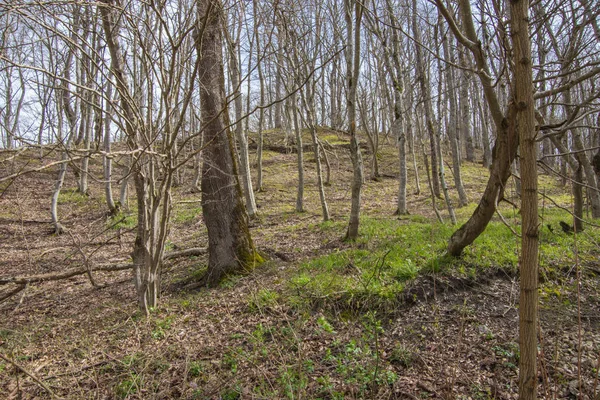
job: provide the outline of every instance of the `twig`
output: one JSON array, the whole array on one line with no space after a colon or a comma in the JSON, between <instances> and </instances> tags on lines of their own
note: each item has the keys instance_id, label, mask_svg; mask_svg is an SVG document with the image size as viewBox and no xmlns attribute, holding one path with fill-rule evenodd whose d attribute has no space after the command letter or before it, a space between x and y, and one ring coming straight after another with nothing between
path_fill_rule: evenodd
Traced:
<instances>
[{"instance_id":1,"label":"twig","mask_svg":"<svg viewBox=\"0 0 600 400\"><path fill-rule=\"evenodd\" d=\"M26 276L6 277L0 277L0 286L10 284L24 285L32 283L36 283L66 279L76 276L90 273L93 271L99 271L112 272L133 269L133 263L127 263L125 264L119 264L115 265L111 264L98 266L93 268L83 267L85 268L74 268L60 272ZM199 255L206 254L207 250L206 248L191 248L184 250L166 253L163 258L163 260L167 260L182 257L196 256Z\"/></svg>"},{"instance_id":2,"label":"twig","mask_svg":"<svg viewBox=\"0 0 600 400\"><path fill-rule=\"evenodd\" d=\"M506 220L502 214L500 213L498 203L498 198L496 198L495 205L495 209L497 214L500 218L504 225L510 229L510 230L516 237L521 238L521 235L514 230Z\"/></svg>"},{"instance_id":3,"label":"twig","mask_svg":"<svg viewBox=\"0 0 600 400\"><path fill-rule=\"evenodd\" d=\"M54 398L59 397L54 394L54 393L51 389L40 380L34 375L22 366L17 363L14 361L9 359L2 354L0 352L0 359L4 360L12 365L16 368L20 370L31 378L40 386Z\"/></svg>"},{"instance_id":4,"label":"twig","mask_svg":"<svg viewBox=\"0 0 600 400\"><path fill-rule=\"evenodd\" d=\"M22 291L27 287L25 286L27 285L24 284L20 285L16 288L14 290L10 291L7 293L0 296L0 303L1 303L6 300Z\"/></svg>"}]
</instances>

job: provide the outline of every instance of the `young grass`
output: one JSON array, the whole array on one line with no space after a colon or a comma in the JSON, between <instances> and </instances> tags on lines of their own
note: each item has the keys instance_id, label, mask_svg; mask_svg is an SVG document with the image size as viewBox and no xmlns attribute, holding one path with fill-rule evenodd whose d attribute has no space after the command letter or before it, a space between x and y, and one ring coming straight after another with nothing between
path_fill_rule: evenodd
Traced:
<instances>
[{"instance_id":1,"label":"young grass","mask_svg":"<svg viewBox=\"0 0 600 400\"><path fill-rule=\"evenodd\" d=\"M520 217L506 217L511 229L499 220L493 220L482 235L470 246L466 248L461 258L447 257L444 252L448 239L457 227L428 221L419 222L422 218L412 216L405 219L362 217L359 239L349 247L335 249L330 253L304 262L290 280L288 285L294 304L319 305L354 308L360 304L361 310L394 307L406 283L422 273L444 273L475 278L479 272L492 268L505 270L510 275L515 274L518 266L520 239L515 234L520 234ZM559 221L570 221L568 212L557 208L546 208L543 217L545 226L541 227L540 240L540 263L543 273L556 273L555 266L572 266L575 258L574 236L561 230ZM589 229L578 235L577 247L580 261L592 262L600 250L600 232L596 229ZM309 226L309 229L319 229L324 232L343 232L347 223L343 221L328 221Z\"/></svg>"}]
</instances>

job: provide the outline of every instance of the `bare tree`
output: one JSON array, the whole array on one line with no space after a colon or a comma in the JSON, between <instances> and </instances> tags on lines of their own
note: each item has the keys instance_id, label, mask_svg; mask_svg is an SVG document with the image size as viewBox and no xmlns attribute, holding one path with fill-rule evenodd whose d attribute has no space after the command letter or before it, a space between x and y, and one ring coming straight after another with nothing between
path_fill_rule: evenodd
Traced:
<instances>
[{"instance_id":1,"label":"bare tree","mask_svg":"<svg viewBox=\"0 0 600 400\"><path fill-rule=\"evenodd\" d=\"M346 58L348 90L347 101L349 124L348 132L350 136L350 155L353 167L353 177L351 189L351 208L348 227L345 238L348 240L357 240L360 218L361 194L363 179L363 172L362 157L356 130L356 92L358 83L360 68L360 63L361 23L364 10L364 3L354 0L345 0L345 15L347 31Z\"/></svg>"},{"instance_id":2,"label":"bare tree","mask_svg":"<svg viewBox=\"0 0 600 400\"><path fill-rule=\"evenodd\" d=\"M223 35L222 30L223 9L220 0L199 0L197 6L200 23L196 33L200 65L199 84L200 88L202 128L205 134L206 147L203 152L202 186L202 207L209 238L209 262L207 271L202 282L211 286L217 284L226 275L231 273L250 270L261 260L256 252L248 228L248 217L243 205L241 189L237 176L237 169L233 155L232 138L227 119L223 65Z\"/></svg>"}]
</instances>

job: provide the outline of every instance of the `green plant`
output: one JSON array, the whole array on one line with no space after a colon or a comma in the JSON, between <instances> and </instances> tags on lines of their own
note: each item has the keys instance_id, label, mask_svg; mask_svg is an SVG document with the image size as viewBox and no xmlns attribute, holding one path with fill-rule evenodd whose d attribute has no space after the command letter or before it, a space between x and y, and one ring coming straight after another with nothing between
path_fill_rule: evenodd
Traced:
<instances>
[{"instance_id":1,"label":"green plant","mask_svg":"<svg viewBox=\"0 0 600 400\"><path fill-rule=\"evenodd\" d=\"M222 391L220 397L223 400L236 400L241 398L241 392L240 388L229 388Z\"/></svg>"},{"instance_id":2,"label":"green plant","mask_svg":"<svg viewBox=\"0 0 600 400\"><path fill-rule=\"evenodd\" d=\"M249 306L250 310L254 311L258 311L267 308L272 308L276 306L278 302L279 298L279 294L277 292L267 289L262 289L257 292L251 295L249 301Z\"/></svg>"},{"instance_id":3,"label":"green plant","mask_svg":"<svg viewBox=\"0 0 600 400\"><path fill-rule=\"evenodd\" d=\"M67 204L67 203L80 205L84 203L89 197L81 193L76 189L70 189L62 190L59 195L58 200L58 204Z\"/></svg>"},{"instance_id":4,"label":"green plant","mask_svg":"<svg viewBox=\"0 0 600 400\"><path fill-rule=\"evenodd\" d=\"M233 351L227 351L223 356L222 361L222 365L228 369L233 373L237 373L238 369L238 350L237 352L235 348Z\"/></svg>"},{"instance_id":5,"label":"green plant","mask_svg":"<svg viewBox=\"0 0 600 400\"><path fill-rule=\"evenodd\" d=\"M188 375L189 377L196 378L200 376L204 371L204 366L202 362L194 361L193 361L189 364L188 371Z\"/></svg>"},{"instance_id":6,"label":"green plant","mask_svg":"<svg viewBox=\"0 0 600 400\"><path fill-rule=\"evenodd\" d=\"M283 391L285 396L289 399L301 398L303 396L300 395L306 388L308 384L308 380L304 373L296 368L290 367L284 369L280 376L278 380L283 387Z\"/></svg>"},{"instance_id":7,"label":"green plant","mask_svg":"<svg viewBox=\"0 0 600 400\"><path fill-rule=\"evenodd\" d=\"M174 223L181 224L185 224L190 223L199 218L202 214L202 207L198 205L183 203L183 204L176 206L173 212L172 221Z\"/></svg>"},{"instance_id":8,"label":"green plant","mask_svg":"<svg viewBox=\"0 0 600 400\"><path fill-rule=\"evenodd\" d=\"M122 229L132 229L137 226L137 213L131 212L125 212L121 211L114 216L110 216L107 221L107 227L111 229L117 230Z\"/></svg>"},{"instance_id":9,"label":"green plant","mask_svg":"<svg viewBox=\"0 0 600 400\"><path fill-rule=\"evenodd\" d=\"M397 343L393 349L389 357L390 362L401 366L405 368L410 368L414 361L415 355L410 349L399 343Z\"/></svg>"},{"instance_id":10,"label":"green plant","mask_svg":"<svg viewBox=\"0 0 600 400\"><path fill-rule=\"evenodd\" d=\"M335 331L333 327L327 320L324 316L319 316L317 320L317 323L322 330L328 333L335 333Z\"/></svg>"},{"instance_id":11,"label":"green plant","mask_svg":"<svg viewBox=\"0 0 600 400\"><path fill-rule=\"evenodd\" d=\"M141 385L141 381L140 377L136 374L132 373L129 378L122 381L117 385L116 390L116 395L121 398L125 398L129 396L138 392Z\"/></svg>"},{"instance_id":12,"label":"green plant","mask_svg":"<svg viewBox=\"0 0 600 400\"><path fill-rule=\"evenodd\" d=\"M160 340L165 338L167 330L170 330L174 317L170 316L161 319L156 319L154 322L154 328L151 332L151 337L156 340Z\"/></svg>"}]
</instances>

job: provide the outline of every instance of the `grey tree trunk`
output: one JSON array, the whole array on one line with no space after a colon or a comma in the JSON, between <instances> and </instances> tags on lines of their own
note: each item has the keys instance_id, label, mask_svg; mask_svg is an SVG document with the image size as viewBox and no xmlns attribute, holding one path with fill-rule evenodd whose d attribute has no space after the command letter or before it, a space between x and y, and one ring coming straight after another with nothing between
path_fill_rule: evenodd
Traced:
<instances>
[{"instance_id":1,"label":"grey tree trunk","mask_svg":"<svg viewBox=\"0 0 600 400\"><path fill-rule=\"evenodd\" d=\"M287 103L288 104L286 112L288 115L288 121L293 120L297 153L298 183L296 201L296 212L304 212L304 165L303 144L301 131L301 127L299 122L297 104L296 94L292 94L292 95ZM289 116L291 112L292 117L290 120Z\"/></svg>"},{"instance_id":2,"label":"grey tree trunk","mask_svg":"<svg viewBox=\"0 0 600 400\"><path fill-rule=\"evenodd\" d=\"M429 69L425 64L425 60L423 55L421 45L422 41L420 28L417 22L417 2L414 0L412 2L412 28L414 37L416 42L415 47L415 56L416 68L418 76L419 85L423 99L425 112L425 123L429 137L431 164L431 183L435 197L441 198L439 179L439 167L437 149L437 136L435 132L434 121L435 118L432 105L431 96L431 89L429 81Z\"/></svg>"},{"instance_id":3,"label":"grey tree trunk","mask_svg":"<svg viewBox=\"0 0 600 400\"><path fill-rule=\"evenodd\" d=\"M257 132L258 143L257 148L257 191L263 191L263 138L264 110L263 106L265 103L265 87L262 64L261 47L261 39L259 33L258 4L257 0L253 0L254 24L254 36L256 41L257 65L260 93L259 104L260 105Z\"/></svg>"},{"instance_id":4,"label":"grey tree trunk","mask_svg":"<svg viewBox=\"0 0 600 400\"><path fill-rule=\"evenodd\" d=\"M468 162L475 162L475 150L473 134L470 123L472 116L470 101L469 90L471 83L471 72L463 69L460 73L460 89L458 92L460 104L460 113L461 117L459 122L460 130L459 138L463 138L465 145L465 157ZM459 55L462 66L471 68L470 62L467 61L465 49L461 47L459 51Z\"/></svg>"},{"instance_id":5,"label":"grey tree trunk","mask_svg":"<svg viewBox=\"0 0 600 400\"><path fill-rule=\"evenodd\" d=\"M106 154L103 158L104 179L105 191L105 196L110 215L114 215L118 213L118 208L114 201L112 189L112 157L110 156L111 150L111 134L110 130L111 114L111 108L112 86L109 80L106 84L106 90L105 94L106 98L104 114L104 119L102 119L102 109L99 110L96 119L97 126L104 131L103 136L103 146Z\"/></svg>"},{"instance_id":6,"label":"grey tree trunk","mask_svg":"<svg viewBox=\"0 0 600 400\"><path fill-rule=\"evenodd\" d=\"M250 162L247 133L244 129L242 117L243 111L243 103L240 84L240 64L237 55L237 46L238 33L236 40L230 39L228 40L230 75L233 89L235 116L235 136L239 147L240 173L245 199L246 209L250 218L254 218L257 212L257 208L254 193L250 166ZM196 181L199 185L200 175L198 172Z\"/></svg>"},{"instance_id":7,"label":"grey tree trunk","mask_svg":"<svg viewBox=\"0 0 600 400\"><path fill-rule=\"evenodd\" d=\"M221 30L223 14L223 6L219 0L200 0L197 4L202 32L202 40L197 41L200 64L199 79L202 126L205 136L206 147L203 152L202 187L202 210L208 233L208 247L209 257L208 268L201 282L211 287L217 284L228 274L251 270L261 260L254 248L248 227L248 218L242 200L241 188L237 176L231 132L228 128L227 113L222 112L226 106L222 48L223 38Z\"/></svg>"},{"instance_id":8,"label":"grey tree trunk","mask_svg":"<svg viewBox=\"0 0 600 400\"><path fill-rule=\"evenodd\" d=\"M459 117L459 111L456 99L458 97L456 88L454 84L456 80L452 69L450 65L446 65L445 70L445 78L450 107L450 122L448 125L448 135L451 149L453 174L455 186L459 196L459 207L465 207L468 203L468 199L463 185L461 173L461 163L459 134L457 129L459 125L465 134L465 118L470 118L470 114L464 114ZM442 44L444 56L445 60L454 60L450 54L447 35L443 35ZM441 14L438 18L438 23L441 29ZM461 98L461 101L465 101L468 105L468 98ZM444 168L442 162L440 169ZM457 222L454 219L453 223Z\"/></svg>"},{"instance_id":9,"label":"grey tree trunk","mask_svg":"<svg viewBox=\"0 0 600 400\"><path fill-rule=\"evenodd\" d=\"M363 4L355 0L346 0L345 5L345 13L347 28L347 36L346 57L348 90L347 99L347 104L349 121L350 147L350 155L353 167L353 178L351 188L351 208L348 227L345 238L348 240L357 240L360 218L360 214L361 192L363 180L363 172L362 157L356 131L356 93L360 68L360 41L361 21L363 13Z\"/></svg>"}]
</instances>

